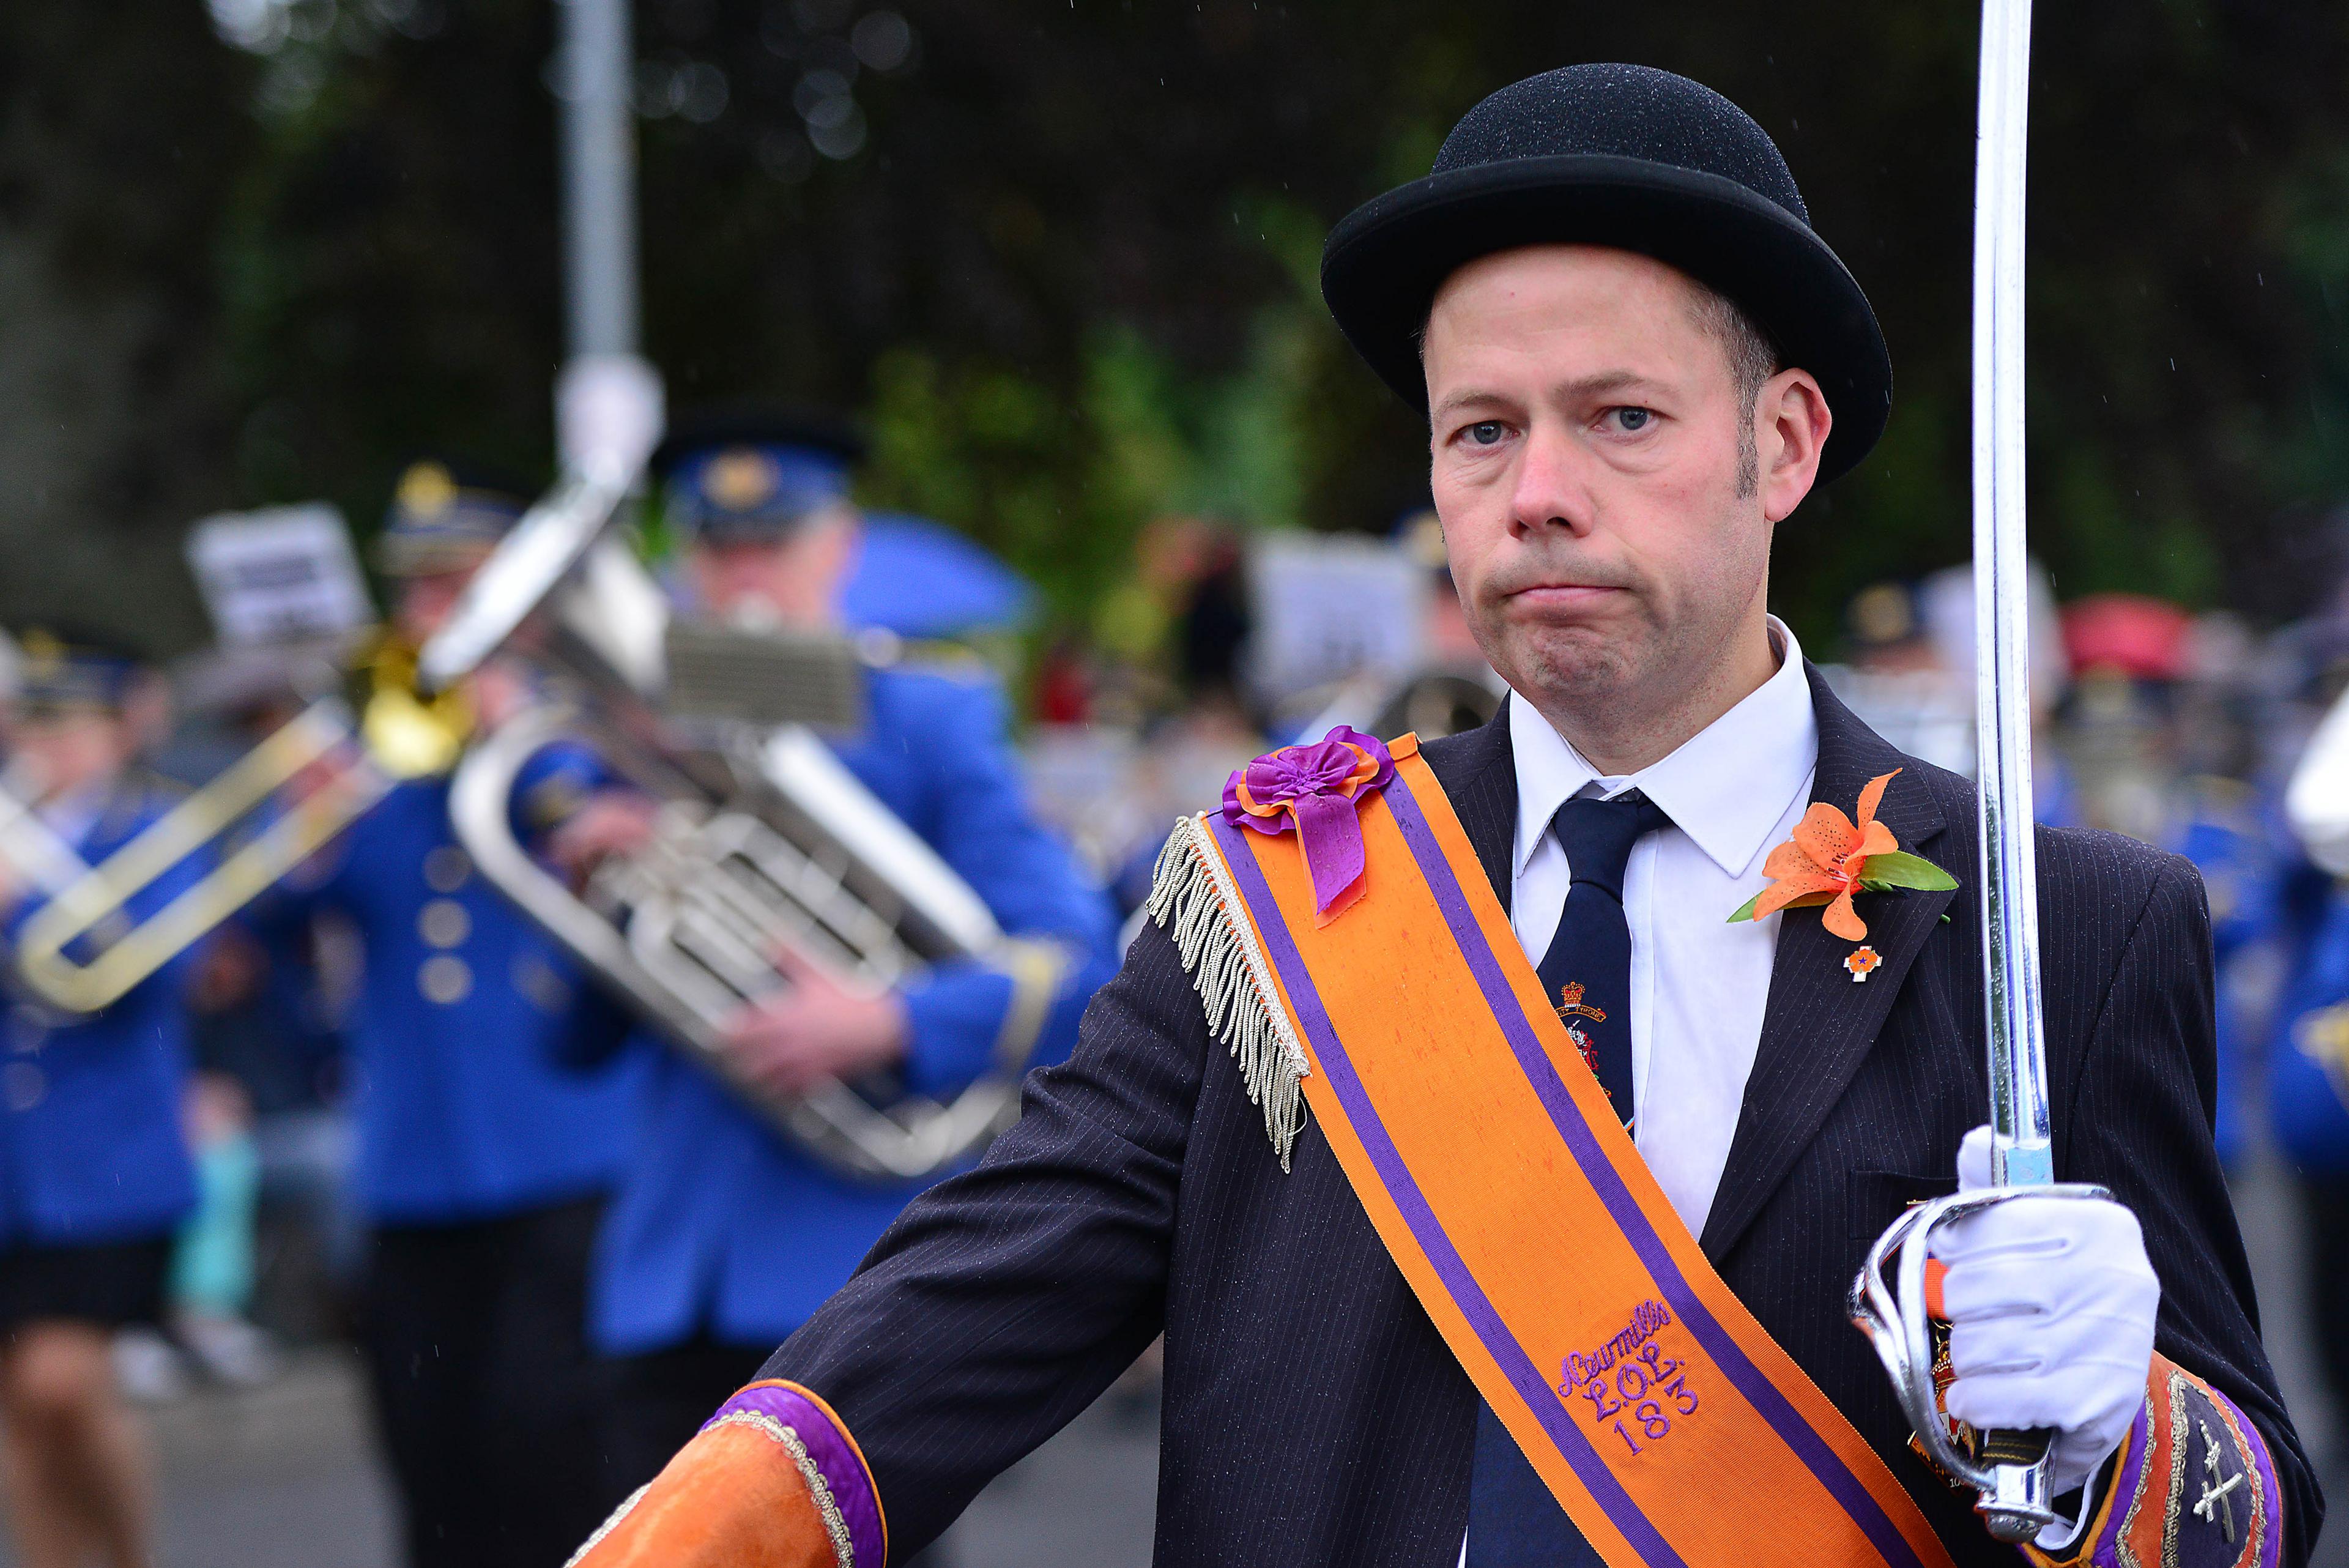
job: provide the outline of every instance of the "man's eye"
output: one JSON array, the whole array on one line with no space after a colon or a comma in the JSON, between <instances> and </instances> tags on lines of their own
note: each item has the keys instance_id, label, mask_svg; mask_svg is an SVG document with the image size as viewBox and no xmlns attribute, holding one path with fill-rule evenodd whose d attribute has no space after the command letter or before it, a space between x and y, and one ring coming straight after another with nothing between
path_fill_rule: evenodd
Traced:
<instances>
[{"instance_id":1,"label":"man's eye","mask_svg":"<svg viewBox=\"0 0 2349 1568\"><path fill-rule=\"evenodd\" d=\"M1623 406L1609 410L1608 417L1614 421L1619 430L1627 433L1637 432L1648 427L1655 417L1652 410L1637 406Z\"/></svg>"},{"instance_id":2,"label":"man's eye","mask_svg":"<svg viewBox=\"0 0 2349 1568\"><path fill-rule=\"evenodd\" d=\"M1505 438L1506 427L1500 421L1478 421L1466 428L1465 433L1473 443L1482 446L1490 446L1497 443Z\"/></svg>"}]
</instances>

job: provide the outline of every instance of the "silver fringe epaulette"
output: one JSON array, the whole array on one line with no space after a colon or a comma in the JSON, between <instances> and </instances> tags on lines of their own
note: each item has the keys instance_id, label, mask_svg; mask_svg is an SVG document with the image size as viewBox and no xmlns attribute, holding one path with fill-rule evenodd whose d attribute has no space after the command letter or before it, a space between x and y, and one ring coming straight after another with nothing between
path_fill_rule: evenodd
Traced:
<instances>
[{"instance_id":1,"label":"silver fringe epaulette","mask_svg":"<svg viewBox=\"0 0 2349 1568\"><path fill-rule=\"evenodd\" d=\"M1226 867L1214 846L1204 815L1179 818L1155 865L1148 912L1160 928L1169 929L1202 1001L1210 1033L1225 1042L1241 1069L1249 1099L1263 1109L1267 1132L1285 1172L1289 1169L1292 1145L1306 1118L1300 1084L1310 1068Z\"/></svg>"}]
</instances>

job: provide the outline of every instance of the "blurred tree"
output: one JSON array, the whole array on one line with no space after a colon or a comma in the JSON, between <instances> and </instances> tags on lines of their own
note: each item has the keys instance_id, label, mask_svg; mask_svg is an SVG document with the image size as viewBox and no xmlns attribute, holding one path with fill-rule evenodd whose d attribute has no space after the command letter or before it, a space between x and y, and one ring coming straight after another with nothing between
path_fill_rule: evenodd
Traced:
<instances>
[{"instance_id":1,"label":"blurred tree","mask_svg":"<svg viewBox=\"0 0 2349 1568\"><path fill-rule=\"evenodd\" d=\"M550 465L553 376L561 353L554 104L543 80L554 21L547 0L305 0L278 9L253 111L266 135L223 222L223 248L237 312L236 368L243 407L234 453L243 496L255 501L332 496L363 530L375 525L400 465L424 451L452 452L533 476Z\"/></svg>"},{"instance_id":2,"label":"blurred tree","mask_svg":"<svg viewBox=\"0 0 2349 1568\"><path fill-rule=\"evenodd\" d=\"M1210 510L1250 523L1381 529L1422 493L1424 431L1355 364L1319 308L1312 284L1320 233L1358 200L1424 170L1445 127L1485 90L1572 59L1634 58L1689 72L1746 105L1788 151L1820 228L1871 291L1891 341L1900 390L1882 449L1783 530L1776 598L1815 648L1832 645L1845 598L1866 581L1958 561L1966 553L1966 360L1974 23L1971 7L1831 0L1791 15L1709 0L1651 8L1500 0L1465 10L1392 0L1199 0L1189 5L1062 0L638 0L647 337L679 406L752 396L859 409L878 427L872 493L968 528L1038 577L1067 622L1123 568L1134 529L1161 509ZM2304 532L2291 507L2330 504L2348 484L2349 362L2339 317L2349 293L2349 12L2277 0L2088 0L2040 12L2032 177L2034 535L2064 594L2124 587L2287 615L2324 587L2315 570L2277 571ZM222 478L205 504L330 494L367 522L407 451L442 444L543 468L557 335L551 0L211 0L259 69L222 46L121 117L142 130L216 77L246 109L213 127L204 161L140 219L179 237L169 265L229 298L230 436L184 467ZM46 19L57 89L129 73L115 26L107 48ZM79 108L74 135L104 140L109 116ZM71 398L18 404L78 421ZM202 331L173 349L207 364Z\"/></svg>"},{"instance_id":3,"label":"blurred tree","mask_svg":"<svg viewBox=\"0 0 2349 1568\"><path fill-rule=\"evenodd\" d=\"M254 70L213 39L202 10L178 0L117 6L0 6L0 624L64 616L121 631L161 650L196 639L202 621L175 543L188 520L232 493L222 446L233 413L213 236L235 181L258 141L243 107Z\"/></svg>"}]
</instances>

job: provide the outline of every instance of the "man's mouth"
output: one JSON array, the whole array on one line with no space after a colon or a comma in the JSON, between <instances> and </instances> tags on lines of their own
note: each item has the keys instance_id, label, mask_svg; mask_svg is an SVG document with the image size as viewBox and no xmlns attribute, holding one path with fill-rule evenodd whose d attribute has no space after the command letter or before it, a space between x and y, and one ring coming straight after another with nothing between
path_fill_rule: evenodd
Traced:
<instances>
[{"instance_id":1,"label":"man's mouth","mask_svg":"<svg viewBox=\"0 0 2349 1568\"><path fill-rule=\"evenodd\" d=\"M1594 608L1611 602L1627 591L1621 587L1591 584L1559 583L1537 585L1516 590L1508 596L1514 602L1528 610L1547 613L1572 613Z\"/></svg>"}]
</instances>

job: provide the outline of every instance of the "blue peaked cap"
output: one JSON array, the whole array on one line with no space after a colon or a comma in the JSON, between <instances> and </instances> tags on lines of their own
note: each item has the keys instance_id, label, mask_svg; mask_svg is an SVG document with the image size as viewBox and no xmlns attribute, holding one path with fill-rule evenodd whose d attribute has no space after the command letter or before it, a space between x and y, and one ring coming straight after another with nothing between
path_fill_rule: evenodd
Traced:
<instances>
[{"instance_id":1,"label":"blue peaked cap","mask_svg":"<svg viewBox=\"0 0 2349 1568\"><path fill-rule=\"evenodd\" d=\"M669 515L689 535L710 543L772 540L785 535L811 513L849 499L851 465L843 454L819 447L781 442L737 441L679 454L668 476Z\"/></svg>"}]
</instances>

